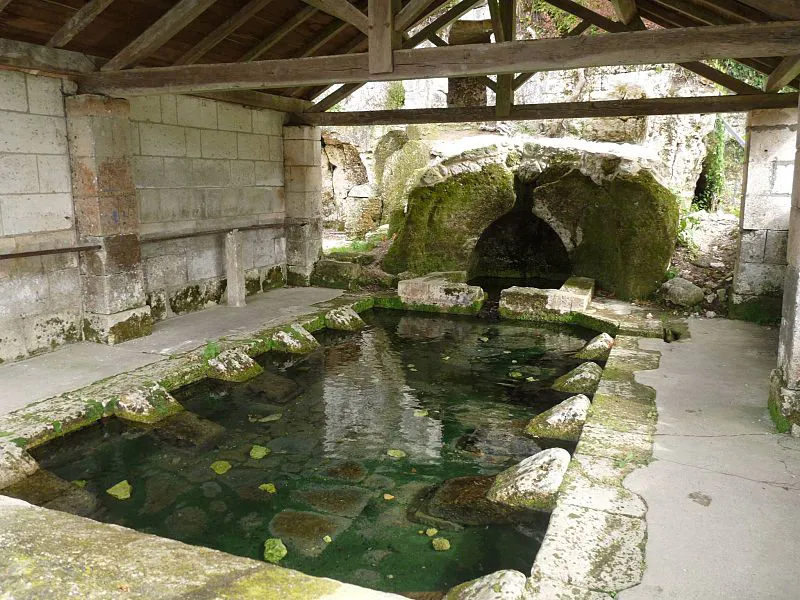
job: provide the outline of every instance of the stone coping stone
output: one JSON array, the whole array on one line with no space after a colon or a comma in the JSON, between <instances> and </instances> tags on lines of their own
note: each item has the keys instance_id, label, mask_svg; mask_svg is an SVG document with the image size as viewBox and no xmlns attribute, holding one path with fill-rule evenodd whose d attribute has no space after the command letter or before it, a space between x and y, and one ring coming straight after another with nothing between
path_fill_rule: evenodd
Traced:
<instances>
[{"instance_id":1,"label":"stone coping stone","mask_svg":"<svg viewBox=\"0 0 800 600\"><path fill-rule=\"evenodd\" d=\"M526 320L538 320L549 312L561 315L582 311L588 309L594 295L595 284L593 279L578 277L571 277L558 289L542 289L538 288L513 286L502 291L500 302L500 315L507 318Z\"/></svg>"},{"instance_id":2,"label":"stone coping stone","mask_svg":"<svg viewBox=\"0 0 800 600\"><path fill-rule=\"evenodd\" d=\"M401 599L397 595L375 591L327 579L313 577L285 568L139 532L133 530L31 505L21 500L0 496L0 567L3 573L2 591L10 598L61 598L67 595L85 600L116 598L176 600L186 598L240 600L255 598L262 600L380 600Z\"/></svg>"},{"instance_id":3,"label":"stone coping stone","mask_svg":"<svg viewBox=\"0 0 800 600\"><path fill-rule=\"evenodd\" d=\"M404 308L412 310L416 307L433 312L461 312L467 314L475 314L479 312L486 298L486 294L483 289L466 283L466 272L460 271L452 272L434 272L421 277L403 280L398 283L398 297Z\"/></svg>"},{"instance_id":4,"label":"stone coping stone","mask_svg":"<svg viewBox=\"0 0 800 600\"><path fill-rule=\"evenodd\" d=\"M635 371L658 368L659 353L639 349L637 338L618 334L612 349L596 395L589 409L585 425L561 487L548 529L533 566L523 598L527 600L548 600L552 598L571 598L585 600L606 597L640 583L645 566L646 520L646 505L641 497L624 487L623 480L634 470L648 463L652 456L653 437L657 415L654 390L635 381Z\"/></svg>"}]
</instances>

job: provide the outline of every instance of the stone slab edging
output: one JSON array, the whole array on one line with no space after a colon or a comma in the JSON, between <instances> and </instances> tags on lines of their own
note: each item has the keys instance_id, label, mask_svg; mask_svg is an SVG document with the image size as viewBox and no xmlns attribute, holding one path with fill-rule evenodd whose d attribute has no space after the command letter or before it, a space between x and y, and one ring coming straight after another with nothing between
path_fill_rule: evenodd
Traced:
<instances>
[{"instance_id":1,"label":"stone slab edging","mask_svg":"<svg viewBox=\"0 0 800 600\"><path fill-rule=\"evenodd\" d=\"M658 368L661 353L639 349L637 337L618 335L616 339L571 462L561 487L548 529L533 566L523 599L528 600L546 600L566 598L573 600L601 600L640 583L645 566L646 504L642 498L624 487L623 481L631 472L650 462L657 417L654 389L634 381L634 372Z\"/></svg>"},{"instance_id":2,"label":"stone slab edging","mask_svg":"<svg viewBox=\"0 0 800 600\"><path fill-rule=\"evenodd\" d=\"M83 428L109 416L127 416L120 406L120 399L135 391L154 386L169 392L202 379L209 375L209 359L204 353L209 344L204 343L197 348L167 357L156 362L94 382L85 387L31 403L10 413L0 416L0 491L34 472L38 467L26 451L52 440ZM345 307L359 313L372 308L375 304L372 296L344 295L338 298L313 305L315 309L303 315L288 318L284 321L261 323L249 331L223 337L210 343L215 345L218 355L231 351L242 351L252 358L274 349L302 352L310 350L302 345L303 337L328 326L327 316L331 311ZM148 422L154 422L175 413L174 406L154 406ZM284 340L298 339L298 348L288 347Z\"/></svg>"},{"instance_id":3,"label":"stone slab edging","mask_svg":"<svg viewBox=\"0 0 800 600\"><path fill-rule=\"evenodd\" d=\"M62 598L67 596L89 600L118 598L174 600L190 598L198 600L383 600L401 600L400 596L359 587L324 578L314 577L286 568L135 531L130 529L35 506L20 500L0 496L0 569L4 598Z\"/></svg>"}]
</instances>

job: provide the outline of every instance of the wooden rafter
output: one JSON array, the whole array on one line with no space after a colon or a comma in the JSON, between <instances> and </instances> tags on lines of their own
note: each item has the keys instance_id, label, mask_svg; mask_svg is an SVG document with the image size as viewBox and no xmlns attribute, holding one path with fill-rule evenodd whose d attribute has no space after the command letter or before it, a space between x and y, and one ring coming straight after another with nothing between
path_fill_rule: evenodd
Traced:
<instances>
[{"instance_id":1,"label":"wooden rafter","mask_svg":"<svg viewBox=\"0 0 800 600\"><path fill-rule=\"evenodd\" d=\"M800 45L800 23L785 22L682 29L662 29L593 36L518 41L499 44L486 44L395 50L393 73L369 74L368 55L359 54L264 61L247 63L192 65L117 71L92 74L82 78L82 90L117 95L211 91L226 89L272 89L299 86L470 76L620 65L679 63L722 57L738 58L753 55L774 56L792 54Z\"/></svg>"},{"instance_id":2,"label":"wooden rafter","mask_svg":"<svg viewBox=\"0 0 800 600\"><path fill-rule=\"evenodd\" d=\"M759 89L703 63L698 61L680 61L680 66L728 89L739 94L756 94L762 92ZM546 0L551 4L584 20L610 33L619 33L630 30L628 26L608 19L570 0Z\"/></svg>"},{"instance_id":3,"label":"wooden rafter","mask_svg":"<svg viewBox=\"0 0 800 600\"><path fill-rule=\"evenodd\" d=\"M758 109L791 108L798 105L798 93L761 95L661 98L518 105L513 107L507 120L524 120L618 117L728 112L740 112ZM330 126L481 122L496 120L493 107L453 107L455 108L344 112L306 113L295 116L293 120L308 124Z\"/></svg>"},{"instance_id":4,"label":"wooden rafter","mask_svg":"<svg viewBox=\"0 0 800 600\"><path fill-rule=\"evenodd\" d=\"M125 68L151 55L214 3L217 0L181 0L149 28L104 65L101 70L112 71Z\"/></svg>"},{"instance_id":5,"label":"wooden rafter","mask_svg":"<svg viewBox=\"0 0 800 600\"><path fill-rule=\"evenodd\" d=\"M317 9L307 6L296 13L279 27L241 57L239 62L249 62L258 59L290 33L317 13Z\"/></svg>"},{"instance_id":6,"label":"wooden rafter","mask_svg":"<svg viewBox=\"0 0 800 600\"><path fill-rule=\"evenodd\" d=\"M347 0L301 0L305 3L319 10L335 17L354 26L365 34L369 35L369 21L366 15Z\"/></svg>"},{"instance_id":7,"label":"wooden rafter","mask_svg":"<svg viewBox=\"0 0 800 600\"><path fill-rule=\"evenodd\" d=\"M90 0L67 21L53 36L46 45L47 47L60 48L65 46L77 35L92 23L114 0Z\"/></svg>"},{"instance_id":8,"label":"wooden rafter","mask_svg":"<svg viewBox=\"0 0 800 600\"><path fill-rule=\"evenodd\" d=\"M449 45L446 41L437 34L433 34L428 38L432 43L438 47L445 47ZM497 91L497 87L496 82L487 76L482 76L481 78L486 87L496 93Z\"/></svg>"},{"instance_id":9,"label":"wooden rafter","mask_svg":"<svg viewBox=\"0 0 800 600\"><path fill-rule=\"evenodd\" d=\"M796 20L800 20L800 4L795 0L739 0L743 3L772 16Z\"/></svg>"},{"instance_id":10,"label":"wooden rafter","mask_svg":"<svg viewBox=\"0 0 800 600\"><path fill-rule=\"evenodd\" d=\"M579 36L588 29L592 27L592 23L586 20L582 20L566 34L565 37ZM513 85L514 92L518 89L533 77L536 73L523 73L518 75L514 78Z\"/></svg>"},{"instance_id":11,"label":"wooden rafter","mask_svg":"<svg viewBox=\"0 0 800 600\"><path fill-rule=\"evenodd\" d=\"M0 12L1 12L14 0L0 0Z\"/></svg>"},{"instance_id":12,"label":"wooden rafter","mask_svg":"<svg viewBox=\"0 0 800 600\"><path fill-rule=\"evenodd\" d=\"M618 18L623 23L626 25L631 25L638 17L638 11L635 0L611 0Z\"/></svg>"},{"instance_id":13,"label":"wooden rafter","mask_svg":"<svg viewBox=\"0 0 800 600\"><path fill-rule=\"evenodd\" d=\"M180 57L174 64L179 65L194 64L208 52L263 10L267 5L275 0L252 0L221 24L213 31Z\"/></svg>"},{"instance_id":14,"label":"wooden rafter","mask_svg":"<svg viewBox=\"0 0 800 600\"><path fill-rule=\"evenodd\" d=\"M405 32L424 15L434 1L435 0L410 0L397 14L395 20L395 29L400 32Z\"/></svg>"},{"instance_id":15,"label":"wooden rafter","mask_svg":"<svg viewBox=\"0 0 800 600\"><path fill-rule=\"evenodd\" d=\"M765 86L767 92L778 92L800 75L800 54L785 57L778 66L768 78Z\"/></svg>"},{"instance_id":16,"label":"wooden rafter","mask_svg":"<svg viewBox=\"0 0 800 600\"><path fill-rule=\"evenodd\" d=\"M310 107L312 103L304 100L249 90L241 90L237 91L229 91L205 92L193 95L200 97L226 102L234 103L242 105L281 111L281 112L300 113L305 111Z\"/></svg>"},{"instance_id":17,"label":"wooden rafter","mask_svg":"<svg viewBox=\"0 0 800 600\"><path fill-rule=\"evenodd\" d=\"M771 16L766 14L743 3L742 0L731 0L724 2L717 0L692 0L693 3L716 13L732 22L761 22L771 20L776 20L777 15Z\"/></svg>"},{"instance_id":18,"label":"wooden rafter","mask_svg":"<svg viewBox=\"0 0 800 600\"><path fill-rule=\"evenodd\" d=\"M752 22L748 17L738 12L726 15L721 15L718 11L712 10L704 5L695 3L689 0L670 0L662 2L656 1L657 3L674 12L708 25L721 25Z\"/></svg>"}]
</instances>

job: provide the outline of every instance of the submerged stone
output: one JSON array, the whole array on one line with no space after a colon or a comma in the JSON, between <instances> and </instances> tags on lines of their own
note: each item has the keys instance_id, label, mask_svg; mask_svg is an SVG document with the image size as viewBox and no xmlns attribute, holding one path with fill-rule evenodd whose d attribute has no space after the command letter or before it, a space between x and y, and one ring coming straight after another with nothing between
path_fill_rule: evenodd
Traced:
<instances>
[{"instance_id":1,"label":"submerged stone","mask_svg":"<svg viewBox=\"0 0 800 600\"><path fill-rule=\"evenodd\" d=\"M579 394L564 401L535 417L527 425L525 433L531 437L563 440L568 441L578 441L590 407L590 401L585 395Z\"/></svg>"},{"instance_id":2,"label":"submerged stone","mask_svg":"<svg viewBox=\"0 0 800 600\"><path fill-rule=\"evenodd\" d=\"M13 442L2 442L0 445L0 489L3 489L13 484L22 480L37 471L38 465L34 459L22 448Z\"/></svg>"},{"instance_id":3,"label":"submerged stone","mask_svg":"<svg viewBox=\"0 0 800 600\"><path fill-rule=\"evenodd\" d=\"M592 361L606 361L614 344L614 340L608 333L601 333L586 344L583 349L576 353L575 357L580 359Z\"/></svg>"},{"instance_id":4,"label":"submerged stone","mask_svg":"<svg viewBox=\"0 0 800 600\"><path fill-rule=\"evenodd\" d=\"M338 487L318 487L302 490L295 490L292 494L292 498L322 512L348 517L356 517L360 515L374 494L370 491L361 488L349 486L342 486Z\"/></svg>"},{"instance_id":5,"label":"submerged stone","mask_svg":"<svg viewBox=\"0 0 800 600\"><path fill-rule=\"evenodd\" d=\"M501 570L459 585L450 590L443 600L519 600L524 592L526 584L526 575L514 570Z\"/></svg>"},{"instance_id":6,"label":"submerged stone","mask_svg":"<svg viewBox=\"0 0 800 600\"><path fill-rule=\"evenodd\" d=\"M355 331L364 327L365 323L358 314L350 306L344 306L329 311L325 316L325 321L327 328L334 330L349 331Z\"/></svg>"},{"instance_id":7,"label":"submerged stone","mask_svg":"<svg viewBox=\"0 0 800 600\"><path fill-rule=\"evenodd\" d=\"M358 463L352 461L348 461L343 463L338 464L328 467L323 473L324 476L334 479L339 479L351 482L360 482L366 477L367 473L366 469Z\"/></svg>"},{"instance_id":8,"label":"submerged stone","mask_svg":"<svg viewBox=\"0 0 800 600\"><path fill-rule=\"evenodd\" d=\"M436 525L439 529L447 529L447 522L462 525L484 525L510 523L515 521L518 512L497 504L487 499L487 494L494 484L495 478L491 476L467 476L448 480L437 486L426 505L422 507L422 512L440 520ZM423 518L419 520L429 523Z\"/></svg>"},{"instance_id":9,"label":"submerged stone","mask_svg":"<svg viewBox=\"0 0 800 600\"><path fill-rule=\"evenodd\" d=\"M131 421L146 423L153 423L184 410L182 406L158 383L150 383L121 394L114 408L114 414L119 418Z\"/></svg>"},{"instance_id":10,"label":"submerged stone","mask_svg":"<svg viewBox=\"0 0 800 600\"><path fill-rule=\"evenodd\" d=\"M296 397L303 390L298 384L289 378L267 371L266 371L248 383L247 388L247 393L255 396L260 400L265 400L269 403L282 405L287 403Z\"/></svg>"},{"instance_id":11,"label":"submerged stone","mask_svg":"<svg viewBox=\"0 0 800 600\"><path fill-rule=\"evenodd\" d=\"M325 536L329 536L333 540L344 531L348 529L353 522L349 519L332 515L325 515L312 512L306 512L287 509L277 514L270 522L269 528L272 535L282 539L292 550L309 557L319 556L329 544L324 541Z\"/></svg>"},{"instance_id":12,"label":"submerged stone","mask_svg":"<svg viewBox=\"0 0 800 600\"><path fill-rule=\"evenodd\" d=\"M225 433L225 428L218 424L200 417L194 413L185 411L162 421L151 431L161 440L178 447L185 447L208 448L214 445Z\"/></svg>"},{"instance_id":13,"label":"submerged stone","mask_svg":"<svg viewBox=\"0 0 800 600\"><path fill-rule=\"evenodd\" d=\"M264 560L271 563L278 563L288 554L288 550L280 538L270 538L264 542L264 553L263 551Z\"/></svg>"},{"instance_id":14,"label":"submerged stone","mask_svg":"<svg viewBox=\"0 0 800 600\"><path fill-rule=\"evenodd\" d=\"M106 493L119 500L125 500L130 498L132 493L132 487L127 480L123 480L110 488L106 490Z\"/></svg>"},{"instance_id":15,"label":"submerged stone","mask_svg":"<svg viewBox=\"0 0 800 600\"><path fill-rule=\"evenodd\" d=\"M234 348L222 352L217 357L213 358L208 361L209 369L207 374L209 378L235 382L243 382L254 378L263 372L263 368L259 365L242 350Z\"/></svg>"},{"instance_id":16,"label":"submerged stone","mask_svg":"<svg viewBox=\"0 0 800 600\"><path fill-rule=\"evenodd\" d=\"M76 486L59 477L49 471L40 469L27 477L14 484L3 489L1 494L16 498L38 505L42 505L55 499Z\"/></svg>"},{"instance_id":17,"label":"submerged stone","mask_svg":"<svg viewBox=\"0 0 800 600\"><path fill-rule=\"evenodd\" d=\"M194 538L201 535L208 528L209 520L207 513L199 507L193 506L181 507L176 510L166 518L165 523L170 536L177 539L184 540Z\"/></svg>"},{"instance_id":18,"label":"submerged stone","mask_svg":"<svg viewBox=\"0 0 800 600\"><path fill-rule=\"evenodd\" d=\"M172 474L161 473L148 477L145 481L144 487L145 501L140 511L141 514L155 514L161 511L175 502L180 495L188 489L189 485L185 480ZM205 496L205 486L203 490Z\"/></svg>"},{"instance_id":19,"label":"submerged stone","mask_svg":"<svg viewBox=\"0 0 800 600\"><path fill-rule=\"evenodd\" d=\"M552 448L543 451L500 473L487 493L487 498L491 501L510 508L549 511L555 507L557 494L570 462L570 453L560 448Z\"/></svg>"},{"instance_id":20,"label":"submerged stone","mask_svg":"<svg viewBox=\"0 0 800 600\"><path fill-rule=\"evenodd\" d=\"M483 462L500 463L510 460L519 461L542 450L537 443L525 436L523 425L512 422L500 422L495 425L479 426L475 431L460 438L457 443L457 447L474 455Z\"/></svg>"},{"instance_id":21,"label":"submerged stone","mask_svg":"<svg viewBox=\"0 0 800 600\"><path fill-rule=\"evenodd\" d=\"M552 389L559 391L578 394L593 395L597 388L600 380L602 376L603 370L600 366L592 362L587 362L580 365L571 371L560 377L553 384Z\"/></svg>"}]
</instances>

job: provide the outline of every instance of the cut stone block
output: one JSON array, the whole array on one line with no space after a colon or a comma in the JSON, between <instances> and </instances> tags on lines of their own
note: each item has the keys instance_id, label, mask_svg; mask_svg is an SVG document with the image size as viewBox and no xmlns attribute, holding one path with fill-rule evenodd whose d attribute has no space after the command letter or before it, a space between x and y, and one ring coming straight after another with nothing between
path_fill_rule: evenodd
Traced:
<instances>
[{"instance_id":1,"label":"cut stone block","mask_svg":"<svg viewBox=\"0 0 800 600\"><path fill-rule=\"evenodd\" d=\"M595 393L603 373L603 368L592 362L587 362L580 365L571 371L560 377L554 382L552 387L554 390L578 394L591 395Z\"/></svg>"},{"instance_id":2,"label":"cut stone block","mask_svg":"<svg viewBox=\"0 0 800 600\"><path fill-rule=\"evenodd\" d=\"M526 576L522 573L512 570L501 570L457 586L449 591L444 600L519 600L524 592L526 583Z\"/></svg>"},{"instance_id":3,"label":"cut stone block","mask_svg":"<svg viewBox=\"0 0 800 600\"><path fill-rule=\"evenodd\" d=\"M183 410L182 406L161 386L157 382L149 385L143 385L133 390L122 393L114 409L114 414L120 418L131 421L147 423L154 423Z\"/></svg>"},{"instance_id":4,"label":"cut stone block","mask_svg":"<svg viewBox=\"0 0 800 600\"><path fill-rule=\"evenodd\" d=\"M500 313L502 317L521 320L552 320L552 315L564 315L574 312L584 311L590 306L594 291L594 280L580 277L572 277L558 289L544 289L514 286L501 291L500 308Z\"/></svg>"},{"instance_id":5,"label":"cut stone block","mask_svg":"<svg viewBox=\"0 0 800 600\"><path fill-rule=\"evenodd\" d=\"M11 441L6 442L0 442L0 490L5 488L18 482L37 471L38 465L34 459L24 450Z\"/></svg>"},{"instance_id":6,"label":"cut stone block","mask_svg":"<svg viewBox=\"0 0 800 600\"><path fill-rule=\"evenodd\" d=\"M83 328L86 341L94 341L113 345L129 340L150 335L152 331L152 321L149 305L110 315L89 313L85 315Z\"/></svg>"},{"instance_id":7,"label":"cut stone block","mask_svg":"<svg viewBox=\"0 0 800 600\"><path fill-rule=\"evenodd\" d=\"M276 515L270 522L269 527L271 535L281 539L289 548L290 552L296 552L305 556L312 557L319 556L330 544L323 539L327 536L332 540L350 527L352 520L332 515L324 515L316 513L291 510L284 510Z\"/></svg>"},{"instance_id":8,"label":"cut stone block","mask_svg":"<svg viewBox=\"0 0 800 600\"><path fill-rule=\"evenodd\" d=\"M272 349L294 354L305 354L312 351L317 348L319 344L312 334L298 324L294 324L290 326L274 333L271 338Z\"/></svg>"},{"instance_id":9,"label":"cut stone block","mask_svg":"<svg viewBox=\"0 0 800 600\"><path fill-rule=\"evenodd\" d=\"M465 312L477 313L485 302L486 295L482 288L465 283L466 273L461 271L431 273L426 276L400 281L398 285L398 294L401 301L412 309L416 306L441 309L443 311L454 309Z\"/></svg>"},{"instance_id":10,"label":"cut stone block","mask_svg":"<svg viewBox=\"0 0 800 600\"><path fill-rule=\"evenodd\" d=\"M574 357L585 360L598 361L606 361L614 344L614 339L608 333L601 333L586 344Z\"/></svg>"},{"instance_id":11,"label":"cut stone block","mask_svg":"<svg viewBox=\"0 0 800 600\"><path fill-rule=\"evenodd\" d=\"M365 323L358 314L350 307L341 307L329 311L325 316L326 327L334 330L351 331L355 331L364 327Z\"/></svg>"},{"instance_id":12,"label":"cut stone block","mask_svg":"<svg viewBox=\"0 0 800 600\"><path fill-rule=\"evenodd\" d=\"M564 401L552 408L534 417L528 424L525 430L526 434L536 438L556 439L568 441L578 441L590 407L590 401L585 395L579 394Z\"/></svg>"},{"instance_id":13,"label":"cut stone block","mask_svg":"<svg viewBox=\"0 0 800 600\"><path fill-rule=\"evenodd\" d=\"M242 349L231 349L221 352L217 357L213 358L208 361L209 369L207 374L209 378L235 382L242 382L247 381L263 373L263 368L254 361Z\"/></svg>"},{"instance_id":14,"label":"cut stone block","mask_svg":"<svg viewBox=\"0 0 800 600\"><path fill-rule=\"evenodd\" d=\"M570 462L570 455L566 450L559 448L551 448L541 452L500 473L486 496L489 500L512 508L548 511L554 509L559 489Z\"/></svg>"}]
</instances>

